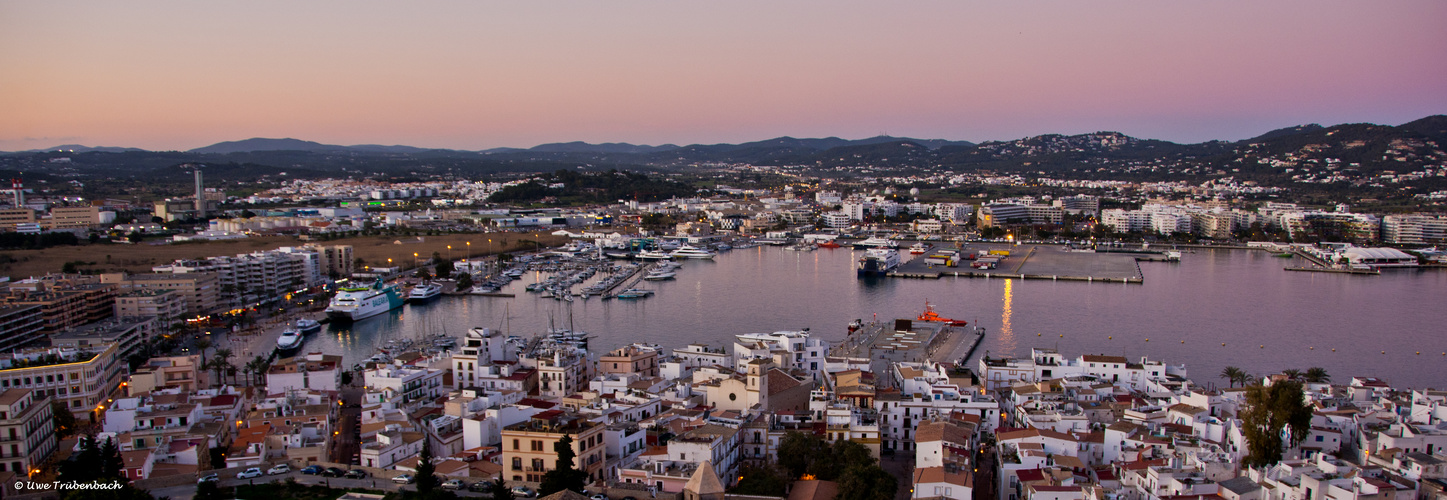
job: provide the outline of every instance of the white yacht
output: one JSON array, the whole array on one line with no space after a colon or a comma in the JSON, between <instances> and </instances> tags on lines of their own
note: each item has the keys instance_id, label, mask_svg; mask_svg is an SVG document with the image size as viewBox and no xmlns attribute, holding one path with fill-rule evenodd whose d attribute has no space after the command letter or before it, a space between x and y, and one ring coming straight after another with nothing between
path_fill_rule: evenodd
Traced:
<instances>
[{"instance_id":1,"label":"white yacht","mask_svg":"<svg viewBox=\"0 0 1447 500\"><path fill-rule=\"evenodd\" d=\"M295 355L304 342L304 337L299 331L288 329L277 339L276 349L278 357L289 357Z\"/></svg>"},{"instance_id":2,"label":"white yacht","mask_svg":"<svg viewBox=\"0 0 1447 500\"><path fill-rule=\"evenodd\" d=\"M655 260L670 259L670 254L661 251L647 250L642 250L637 255L637 259L648 260Z\"/></svg>"},{"instance_id":3,"label":"white yacht","mask_svg":"<svg viewBox=\"0 0 1447 500\"><path fill-rule=\"evenodd\" d=\"M674 279L678 266L674 265L671 263L667 263L651 271L643 277L644 280L655 281Z\"/></svg>"},{"instance_id":4,"label":"white yacht","mask_svg":"<svg viewBox=\"0 0 1447 500\"><path fill-rule=\"evenodd\" d=\"M430 301L441 296L442 286L435 283L429 282L414 286L407 297L406 301L412 303L422 303Z\"/></svg>"},{"instance_id":5,"label":"white yacht","mask_svg":"<svg viewBox=\"0 0 1447 500\"><path fill-rule=\"evenodd\" d=\"M307 318L297 319L295 326L303 335L315 333L321 331L321 324L315 320Z\"/></svg>"},{"instance_id":6,"label":"white yacht","mask_svg":"<svg viewBox=\"0 0 1447 500\"><path fill-rule=\"evenodd\" d=\"M688 245L685 245L674 251L669 255L675 258L702 259L712 259L717 255L712 252Z\"/></svg>"},{"instance_id":7,"label":"white yacht","mask_svg":"<svg viewBox=\"0 0 1447 500\"><path fill-rule=\"evenodd\" d=\"M885 238L873 237L855 243L854 247L858 249L877 248L898 248L898 244L896 241Z\"/></svg>"},{"instance_id":8,"label":"white yacht","mask_svg":"<svg viewBox=\"0 0 1447 500\"><path fill-rule=\"evenodd\" d=\"M396 286L384 284L381 280L377 280L373 284L366 286L343 288L331 301L326 310L326 315L336 321L355 321L378 315L392 310L401 307L404 301Z\"/></svg>"}]
</instances>

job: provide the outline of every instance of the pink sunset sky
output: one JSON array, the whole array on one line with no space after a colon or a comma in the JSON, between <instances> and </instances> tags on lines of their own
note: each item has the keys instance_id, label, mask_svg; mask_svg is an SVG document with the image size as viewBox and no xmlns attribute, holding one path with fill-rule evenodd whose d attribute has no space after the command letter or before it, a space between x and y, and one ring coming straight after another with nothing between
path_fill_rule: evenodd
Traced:
<instances>
[{"instance_id":1,"label":"pink sunset sky","mask_svg":"<svg viewBox=\"0 0 1447 500\"><path fill-rule=\"evenodd\" d=\"M633 2L104 1L0 2L0 152L69 144L180 150L253 137L291 137L333 144L371 143L473 149L569 141L689 144L753 141L777 136L862 138L881 134L976 141L1112 130L1140 137L1186 142L1244 139L1278 127L1309 123L1371 122L1395 125L1447 110L1447 1L1300 1L1123 2L1078 1L930 2Z\"/></svg>"}]
</instances>

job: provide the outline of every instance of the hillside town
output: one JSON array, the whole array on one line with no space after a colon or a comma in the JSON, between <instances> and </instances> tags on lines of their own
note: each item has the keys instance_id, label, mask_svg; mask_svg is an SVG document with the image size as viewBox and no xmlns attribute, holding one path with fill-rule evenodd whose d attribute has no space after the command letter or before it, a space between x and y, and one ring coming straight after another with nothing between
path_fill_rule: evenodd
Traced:
<instances>
[{"instance_id":1,"label":"hillside town","mask_svg":"<svg viewBox=\"0 0 1447 500\"><path fill-rule=\"evenodd\" d=\"M501 479L526 491L557 465L556 442L568 438L589 488L613 498L722 495L769 471L793 433L859 444L915 498L979 499L1236 498L1442 498L1447 481L1447 392L1397 388L1368 376L1336 381L1319 369L1266 375L1221 388L1210 374L1189 379L1186 366L1149 359L1032 349L1027 357L985 356L969 366L927 355L918 361L881 362L896 346L873 343L862 357L836 356L837 347L802 330L739 334L721 349L704 344L672 348L637 343L598 353L566 334L524 338L472 327L454 351L401 351L391 360L353 369L333 355L315 352L274 360L265 369L240 376L209 371L200 354L153 357L129 371L122 359L154 335L156 316L135 316L54 336L75 339L47 354L66 362L45 365L42 358L16 356L0 373L0 426L11 429L3 481L44 474L59 446L53 412L66 411L117 447L128 479L140 487L159 488L218 477L223 486L248 469L337 471L357 484L399 488L418 472L418 454L427 446L439 478L463 489ZM1248 439L1252 394L1274 387L1297 387L1306 425L1275 426L1284 443L1262 462ZM963 327L901 319L881 328L921 333L931 344L949 342ZM789 491L830 499L838 484L789 476Z\"/></svg>"}]
</instances>

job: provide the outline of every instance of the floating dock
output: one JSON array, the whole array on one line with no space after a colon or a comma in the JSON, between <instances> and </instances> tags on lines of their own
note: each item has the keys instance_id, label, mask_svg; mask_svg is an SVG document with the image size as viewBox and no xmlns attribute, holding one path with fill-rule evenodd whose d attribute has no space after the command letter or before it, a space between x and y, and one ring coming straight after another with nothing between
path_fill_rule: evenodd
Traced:
<instances>
[{"instance_id":1,"label":"floating dock","mask_svg":"<svg viewBox=\"0 0 1447 500\"><path fill-rule=\"evenodd\" d=\"M1313 267L1285 267L1284 269L1288 271L1314 272L1348 274L1377 275L1381 274L1380 270L1372 269L1329 268Z\"/></svg>"}]
</instances>

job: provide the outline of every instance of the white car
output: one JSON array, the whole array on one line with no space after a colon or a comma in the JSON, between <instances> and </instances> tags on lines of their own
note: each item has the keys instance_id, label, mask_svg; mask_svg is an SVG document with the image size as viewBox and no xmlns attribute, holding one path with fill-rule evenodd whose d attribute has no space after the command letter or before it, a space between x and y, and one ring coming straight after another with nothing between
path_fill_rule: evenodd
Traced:
<instances>
[{"instance_id":1,"label":"white car","mask_svg":"<svg viewBox=\"0 0 1447 500\"><path fill-rule=\"evenodd\" d=\"M392 478L392 482L399 484L411 484L414 480L413 476L409 474L403 474Z\"/></svg>"},{"instance_id":2,"label":"white car","mask_svg":"<svg viewBox=\"0 0 1447 500\"><path fill-rule=\"evenodd\" d=\"M267 470L267 475L276 475L289 473L291 470L289 464L282 463L274 466Z\"/></svg>"},{"instance_id":3,"label":"white car","mask_svg":"<svg viewBox=\"0 0 1447 500\"><path fill-rule=\"evenodd\" d=\"M253 467L245 470L237 474L237 479L246 479L258 477L263 475L261 468Z\"/></svg>"}]
</instances>

